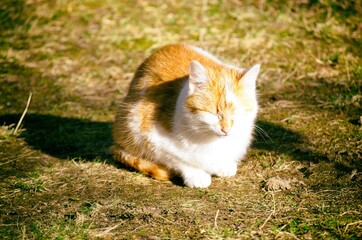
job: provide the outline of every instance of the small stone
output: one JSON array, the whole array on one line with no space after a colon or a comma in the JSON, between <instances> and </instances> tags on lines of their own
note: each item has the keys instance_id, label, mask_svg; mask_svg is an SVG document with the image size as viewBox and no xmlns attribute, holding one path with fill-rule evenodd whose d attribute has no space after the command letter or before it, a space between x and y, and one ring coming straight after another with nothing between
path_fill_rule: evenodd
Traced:
<instances>
[{"instance_id":1,"label":"small stone","mask_svg":"<svg viewBox=\"0 0 362 240\"><path fill-rule=\"evenodd\" d=\"M265 190L270 191L287 190L291 189L291 186L290 182L292 181L288 180L282 179L278 177L272 177L265 181L265 182L264 186Z\"/></svg>"}]
</instances>

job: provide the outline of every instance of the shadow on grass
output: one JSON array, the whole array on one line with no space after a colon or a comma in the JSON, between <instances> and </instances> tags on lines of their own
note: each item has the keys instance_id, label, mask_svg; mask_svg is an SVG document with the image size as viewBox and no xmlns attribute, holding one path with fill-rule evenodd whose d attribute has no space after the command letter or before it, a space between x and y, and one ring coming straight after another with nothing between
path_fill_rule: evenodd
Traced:
<instances>
[{"instance_id":1,"label":"shadow on grass","mask_svg":"<svg viewBox=\"0 0 362 240\"><path fill-rule=\"evenodd\" d=\"M3 0L2 2L2 6L0 9L0 23L2 27L3 30L7 30L16 28L18 26L24 25L26 20L26 18L25 9L28 8L24 0Z\"/></svg>"},{"instance_id":2,"label":"shadow on grass","mask_svg":"<svg viewBox=\"0 0 362 240\"><path fill-rule=\"evenodd\" d=\"M25 130L21 135L32 148L55 157L63 159L76 159L90 161L102 161L113 162L112 157L108 154L108 150L112 143L111 132L111 123L107 122L94 122L84 119L78 119L54 116L51 115L27 114L23 122L23 127ZM310 150L301 148L301 146L304 142L303 136L280 126L266 122L258 121L257 125L263 129L270 138L266 137L262 134L257 134L256 139L253 144L253 148L263 150L276 152L279 154L286 154L297 160L317 162L326 159L326 157ZM17 123L21 115L13 114L0 116L0 124L10 124Z\"/></svg>"},{"instance_id":3,"label":"shadow on grass","mask_svg":"<svg viewBox=\"0 0 362 240\"><path fill-rule=\"evenodd\" d=\"M23 126L24 131L20 135L30 147L41 152L57 158L68 160L98 162L105 162L108 164L115 165L116 167L134 171L120 164L113 159L108 150L112 143L111 130L111 122L93 122L86 119L79 119L37 114L27 114L23 121ZM263 134L257 134L252 147L258 150L275 152L278 154L286 154L299 161L316 162L327 159L326 157L312 151L301 150L300 147L304 142L303 136L280 126L259 120L256 124L266 132L270 139ZM4 125L16 124L20 118L21 114L10 114L0 116L0 124ZM183 180L177 176L170 180L176 185L183 186Z\"/></svg>"},{"instance_id":4,"label":"shadow on grass","mask_svg":"<svg viewBox=\"0 0 362 240\"><path fill-rule=\"evenodd\" d=\"M34 10L34 4L27 3L23 0L1 0L0 9L0 47L9 47L17 49L21 49L28 46L30 44L26 41L27 39L27 32L30 28L29 20L31 19L32 13ZM17 37L15 41L13 39L15 34Z\"/></svg>"},{"instance_id":5,"label":"shadow on grass","mask_svg":"<svg viewBox=\"0 0 362 240\"><path fill-rule=\"evenodd\" d=\"M281 126L263 121L259 121L255 124L265 132L257 131L255 139L252 145L252 147L256 149L270 151L275 152L279 154L285 154L290 156L294 159L300 161L311 162L316 163L320 161L326 161L327 157L305 146L307 143L303 135L297 133L293 131L287 129Z\"/></svg>"},{"instance_id":6,"label":"shadow on grass","mask_svg":"<svg viewBox=\"0 0 362 240\"><path fill-rule=\"evenodd\" d=\"M23 121L23 128L25 129L20 136L24 138L31 148L38 150L51 156L63 159L71 159L91 161L107 161L111 158L107 152L112 143L111 134L111 123L105 122L94 122L87 120L37 114L27 114ZM0 123L8 125L19 122L20 114L12 114L0 116Z\"/></svg>"}]
</instances>

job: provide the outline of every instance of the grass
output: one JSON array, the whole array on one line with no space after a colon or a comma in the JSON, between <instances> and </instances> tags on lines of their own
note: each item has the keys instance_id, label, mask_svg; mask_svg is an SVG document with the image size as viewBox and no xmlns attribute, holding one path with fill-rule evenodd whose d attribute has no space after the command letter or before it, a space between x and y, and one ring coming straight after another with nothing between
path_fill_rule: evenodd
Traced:
<instances>
[{"instance_id":1,"label":"grass","mask_svg":"<svg viewBox=\"0 0 362 240\"><path fill-rule=\"evenodd\" d=\"M273 239L358 239L362 237L361 209L362 129L360 118L362 114L361 7L360 1L174 1L126 1L106 0L62 1L4 0L0 8L0 239L111 239L115 238L206 239L240 238ZM245 67L258 63L263 64L258 84L260 108L257 124L260 128L247 157L240 165L237 176L229 179L215 178L209 189L186 189L177 182L160 182L124 168L113 161L107 150L111 144L111 125L118 102L125 93L136 68L155 48L174 42L185 42L201 46L229 62ZM273 177L289 182L289 189L276 186L269 192L264 184ZM19 130L14 131L22 116L30 93L34 94Z\"/></svg>"}]
</instances>

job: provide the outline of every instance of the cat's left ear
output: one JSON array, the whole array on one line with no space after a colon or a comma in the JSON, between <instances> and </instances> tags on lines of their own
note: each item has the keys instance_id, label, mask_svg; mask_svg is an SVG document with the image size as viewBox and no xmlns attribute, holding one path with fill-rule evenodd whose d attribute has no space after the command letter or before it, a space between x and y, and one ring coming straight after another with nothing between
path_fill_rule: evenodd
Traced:
<instances>
[{"instance_id":1,"label":"cat's left ear","mask_svg":"<svg viewBox=\"0 0 362 240\"><path fill-rule=\"evenodd\" d=\"M240 83L244 86L245 86L249 89L255 89L256 85L256 80L260 70L260 64L257 64L246 70L242 70L239 74L241 76L238 76L239 80L239 84Z\"/></svg>"},{"instance_id":2,"label":"cat's left ear","mask_svg":"<svg viewBox=\"0 0 362 240\"><path fill-rule=\"evenodd\" d=\"M202 64L195 60L194 60L190 63L189 72L189 94L196 92L194 91L204 83L208 81L206 70Z\"/></svg>"}]
</instances>

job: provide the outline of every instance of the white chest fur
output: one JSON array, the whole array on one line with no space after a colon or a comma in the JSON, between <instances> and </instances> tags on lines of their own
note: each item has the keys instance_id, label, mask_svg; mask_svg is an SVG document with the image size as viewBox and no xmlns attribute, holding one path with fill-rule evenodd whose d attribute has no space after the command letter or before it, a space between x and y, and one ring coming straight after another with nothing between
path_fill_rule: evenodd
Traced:
<instances>
[{"instance_id":1,"label":"white chest fur","mask_svg":"<svg viewBox=\"0 0 362 240\"><path fill-rule=\"evenodd\" d=\"M250 142L253 122L251 118L247 121L240 122L236 124L232 134L228 136L219 136L215 135L198 138L196 132L194 136L187 131L181 132L181 128L175 133L168 133L159 126L157 126L149 133L148 138L153 144L155 148L156 159L171 168L176 170L180 169L184 164L192 167L201 169L210 174L216 175L221 165L236 164L245 154Z\"/></svg>"}]
</instances>

